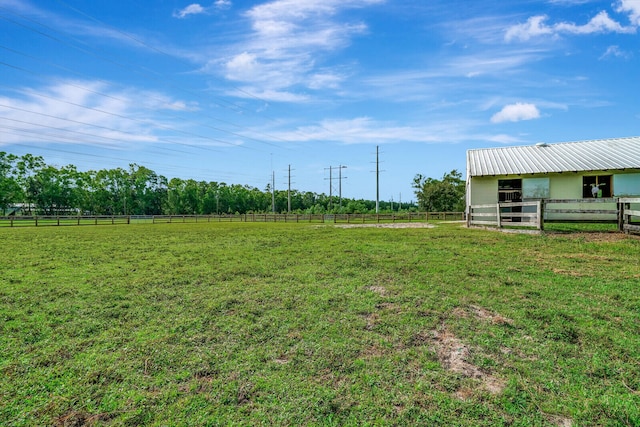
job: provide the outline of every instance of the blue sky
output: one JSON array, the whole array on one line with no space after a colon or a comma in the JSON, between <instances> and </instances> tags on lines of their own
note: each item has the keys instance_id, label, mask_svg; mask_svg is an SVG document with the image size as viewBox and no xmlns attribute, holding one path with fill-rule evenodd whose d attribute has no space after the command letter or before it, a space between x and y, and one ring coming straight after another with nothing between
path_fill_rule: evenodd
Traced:
<instances>
[{"instance_id":1,"label":"blue sky","mask_svg":"<svg viewBox=\"0 0 640 427\"><path fill-rule=\"evenodd\" d=\"M341 165L343 197L376 199L376 146L380 154L380 199L414 201L411 183L416 174L438 178L454 168L464 173L466 149L640 135L640 0L441 1L437 0L278 0L267 1L211 0L196 2L172 0L126 1L100 0L0 0L0 151L41 155L52 165L74 164L83 170L143 165L165 176L250 185L264 189L274 174L276 189L287 189L290 166L292 189L322 193L338 192Z\"/></svg>"}]
</instances>

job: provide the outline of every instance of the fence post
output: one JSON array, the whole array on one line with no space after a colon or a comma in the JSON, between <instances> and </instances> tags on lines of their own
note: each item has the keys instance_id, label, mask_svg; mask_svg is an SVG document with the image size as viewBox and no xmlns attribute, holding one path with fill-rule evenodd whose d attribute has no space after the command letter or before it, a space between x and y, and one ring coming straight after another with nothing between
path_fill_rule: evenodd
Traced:
<instances>
[{"instance_id":1,"label":"fence post","mask_svg":"<svg viewBox=\"0 0 640 427\"><path fill-rule=\"evenodd\" d=\"M617 205L618 213L618 230L623 232L624 228L624 213L625 207L623 201L622 203L619 197L618 199Z\"/></svg>"},{"instance_id":2,"label":"fence post","mask_svg":"<svg viewBox=\"0 0 640 427\"><path fill-rule=\"evenodd\" d=\"M471 220L471 215L472 209L471 205L468 205L466 208L466 216L467 214L466 220L467 228L471 227L470 226Z\"/></svg>"},{"instance_id":3,"label":"fence post","mask_svg":"<svg viewBox=\"0 0 640 427\"><path fill-rule=\"evenodd\" d=\"M544 201L540 199L537 203L537 216L538 222L537 226L538 230L543 230L544 228Z\"/></svg>"},{"instance_id":4,"label":"fence post","mask_svg":"<svg viewBox=\"0 0 640 427\"><path fill-rule=\"evenodd\" d=\"M501 222L501 216L500 207L500 203L497 203L496 208L497 208L496 219L497 224L497 228L501 228L502 227Z\"/></svg>"}]
</instances>

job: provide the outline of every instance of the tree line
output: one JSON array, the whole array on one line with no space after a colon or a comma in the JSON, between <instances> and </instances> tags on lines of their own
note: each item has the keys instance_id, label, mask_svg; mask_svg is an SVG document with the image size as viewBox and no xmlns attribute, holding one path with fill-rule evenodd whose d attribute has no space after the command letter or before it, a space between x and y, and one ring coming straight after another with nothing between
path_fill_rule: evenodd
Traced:
<instances>
[{"instance_id":1,"label":"tree line","mask_svg":"<svg viewBox=\"0 0 640 427\"><path fill-rule=\"evenodd\" d=\"M417 174L413 181L412 186L417 197L419 206L421 210L429 212L464 212L466 207L466 183L462 178L462 174L455 169L450 172L444 174L441 180Z\"/></svg>"},{"instance_id":2,"label":"tree line","mask_svg":"<svg viewBox=\"0 0 640 427\"><path fill-rule=\"evenodd\" d=\"M273 192L268 184L264 190L246 185L199 181L191 179L167 178L141 165L131 164L127 170L122 168L82 171L71 165L59 167L47 164L42 157L29 154L21 156L0 152L0 213L4 215L15 213L18 206L23 214L55 215L72 214L93 215L232 214L275 212L314 213L375 213L375 201L332 197L322 194L292 190L277 190ZM380 212L417 209L409 203L379 202Z\"/></svg>"}]
</instances>

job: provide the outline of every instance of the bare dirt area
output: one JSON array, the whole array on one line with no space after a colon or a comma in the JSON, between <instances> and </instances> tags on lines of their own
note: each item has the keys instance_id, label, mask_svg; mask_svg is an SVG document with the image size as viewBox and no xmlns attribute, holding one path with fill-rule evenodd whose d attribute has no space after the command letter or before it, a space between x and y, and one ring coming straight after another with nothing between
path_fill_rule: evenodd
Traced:
<instances>
[{"instance_id":1,"label":"bare dirt area","mask_svg":"<svg viewBox=\"0 0 640 427\"><path fill-rule=\"evenodd\" d=\"M412 222L410 223L387 223L365 224L336 224L335 227L340 228L393 228L397 229L402 228L432 228L435 226L432 224L420 222Z\"/></svg>"},{"instance_id":2,"label":"bare dirt area","mask_svg":"<svg viewBox=\"0 0 640 427\"><path fill-rule=\"evenodd\" d=\"M480 320L487 321L493 324L511 324L513 323L511 319L506 318L499 314L490 311L484 308L474 305L470 305L467 309L463 308L456 308L451 313L457 317L465 318L470 317L474 317Z\"/></svg>"},{"instance_id":3,"label":"bare dirt area","mask_svg":"<svg viewBox=\"0 0 640 427\"><path fill-rule=\"evenodd\" d=\"M430 338L427 338L426 334L420 334L422 339L430 339L431 344L443 368L468 378L472 378L480 382L480 388L494 395L501 394L506 386L506 381L492 373L478 367L471 362L475 349L471 346L466 344L451 331L444 320L438 328L430 332ZM479 306L471 305L467 307L459 307L451 311L450 316L460 318L472 318L484 322L488 322L492 324L513 324L512 320L488 309ZM546 419L552 424L561 427L570 427L574 424L572 419L558 415L545 414ZM467 387L462 387L455 392L455 396L462 400L468 400L473 398L475 394L474 389ZM516 350L502 348L503 353L514 354L526 360L533 360Z\"/></svg>"},{"instance_id":4,"label":"bare dirt area","mask_svg":"<svg viewBox=\"0 0 640 427\"><path fill-rule=\"evenodd\" d=\"M471 355L471 348L466 345L449 331L445 329L441 331L434 331L434 346L439 359L444 368L453 372L461 374L466 377L478 379L481 383L483 388L492 394L497 394L501 393L505 386L505 381L493 375L482 370L468 361ZM464 389L457 392L456 396L463 399L467 397L467 393Z\"/></svg>"},{"instance_id":5,"label":"bare dirt area","mask_svg":"<svg viewBox=\"0 0 640 427\"><path fill-rule=\"evenodd\" d=\"M481 369L470 362L473 349L456 336L448 329L445 321L437 330L431 331L431 340L432 346L442 366L449 371L457 373L469 378L473 378L480 381L482 388L492 394L500 394L506 385L505 381ZM495 324L511 323L511 320L478 306L471 306L467 308L458 308L453 310L451 315L457 317L472 317ZM474 391L463 388L456 392L457 397L464 400L472 397Z\"/></svg>"}]
</instances>

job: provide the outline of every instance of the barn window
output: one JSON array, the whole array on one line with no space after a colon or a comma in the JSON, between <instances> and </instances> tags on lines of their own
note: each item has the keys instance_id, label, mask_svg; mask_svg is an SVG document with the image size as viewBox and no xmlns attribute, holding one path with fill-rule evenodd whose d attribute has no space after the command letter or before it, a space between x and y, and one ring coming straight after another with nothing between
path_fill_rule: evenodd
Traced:
<instances>
[{"instance_id":1,"label":"barn window","mask_svg":"<svg viewBox=\"0 0 640 427\"><path fill-rule=\"evenodd\" d=\"M522 202L522 179L502 179L498 181L498 202Z\"/></svg>"},{"instance_id":2,"label":"barn window","mask_svg":"<svg viewBox=\"0 0 640 427\"><path fill-rule=\"evenodd\" d=\"M601 175L597 176L583 176L583 198L604 197L611 197L612 191L611 185L612 177L611 175Z\"/></svg>"}]
</instances>

